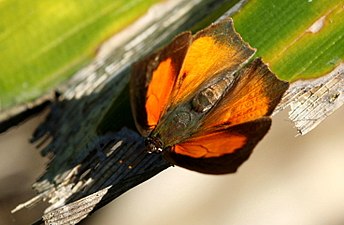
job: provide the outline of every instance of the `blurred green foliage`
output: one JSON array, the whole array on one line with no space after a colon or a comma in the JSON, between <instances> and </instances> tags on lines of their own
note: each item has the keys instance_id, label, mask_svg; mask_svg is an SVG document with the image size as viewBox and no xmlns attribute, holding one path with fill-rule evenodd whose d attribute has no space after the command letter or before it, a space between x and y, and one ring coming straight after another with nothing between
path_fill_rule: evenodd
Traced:
<instances>
[{"instance_id":1,"label":"blurred green foliage","mask_svg":"<svg viewBox=\"0 0 344 225\"><path fill-rule=\"evenodd\" d=\"M63 80L89 61L99 45L109 37L146 12L148 8L159 0L103 0L99 1L89 0L61 0L57 1L51 0L1 0L0 5L0 111L14 104L23 102L39 96L44 92Z\"/></svg>"}]
</instances>

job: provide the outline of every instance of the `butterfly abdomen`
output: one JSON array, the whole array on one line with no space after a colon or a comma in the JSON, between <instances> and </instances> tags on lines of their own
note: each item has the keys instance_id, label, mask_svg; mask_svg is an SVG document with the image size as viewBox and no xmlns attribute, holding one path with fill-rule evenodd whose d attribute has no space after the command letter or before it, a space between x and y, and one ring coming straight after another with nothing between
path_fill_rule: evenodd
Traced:
<instances>
[{"instance_id":1,"label":"butterfly abdomen","mask_svg":"<svg viewBox=\"0 0 344 225\"><path fill-rule=\"evenodd\" d=\"M230 76L226 76L217 82L205 88L201 91L193 98L192 103L192 107L194 111L199 112L205 112L211 109L221 98L226 90L227 90L231 87L234 82L235 79L233 74L230 74Z\"/></svg>"}]
</instances>

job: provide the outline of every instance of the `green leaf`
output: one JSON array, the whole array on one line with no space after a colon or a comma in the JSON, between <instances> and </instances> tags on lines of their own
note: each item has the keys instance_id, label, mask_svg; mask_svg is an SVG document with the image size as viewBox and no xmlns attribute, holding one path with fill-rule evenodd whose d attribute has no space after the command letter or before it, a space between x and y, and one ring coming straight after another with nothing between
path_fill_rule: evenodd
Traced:
<instances>
[{"instance_id":1,"label":"green leaf","mask_svg":"<svg viewBox=\"0 0 344 225\"><path fill-rule=\"evenodd\" d=\"M234 17L235 24L236 28L246 41L247 41L254 47L258 49L257 55L263 57L263 60L268 63L273 71L281 78L289 81L319 77L330 72L342 62L344 58L344 4L342 0L297 0L293 1L287 0L254 0L248 2Z\"/></svg>"}]
</instances>

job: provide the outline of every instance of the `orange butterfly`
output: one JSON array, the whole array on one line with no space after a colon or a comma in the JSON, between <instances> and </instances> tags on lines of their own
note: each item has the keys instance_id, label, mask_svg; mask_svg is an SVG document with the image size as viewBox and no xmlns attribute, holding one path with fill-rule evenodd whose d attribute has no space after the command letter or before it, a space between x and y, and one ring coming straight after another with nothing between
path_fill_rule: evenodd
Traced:
<instances>
[{"instance_id":1,"label":"orange butterfly","mask_svg":"<svg viewBox=\"0 0 344 225\"><path fill-rule=\"evenodd\" d=\"M218 174L235 172L240 165L249 157L254 147L269 130L271 123L270 115L280 100L283 94L288 87L288 83L279 80L259 58L249 62L255 52L240 36L234 29L232 20L228 18L201 31L192 36L190 32L185 32L177 36L169 45L138 63L134 67L130 82L131 104L136 125L140 133L146 137L146 146L149 152L161 151L165 158L173 164L203 173Z\"/></svg>"}]
</instances>

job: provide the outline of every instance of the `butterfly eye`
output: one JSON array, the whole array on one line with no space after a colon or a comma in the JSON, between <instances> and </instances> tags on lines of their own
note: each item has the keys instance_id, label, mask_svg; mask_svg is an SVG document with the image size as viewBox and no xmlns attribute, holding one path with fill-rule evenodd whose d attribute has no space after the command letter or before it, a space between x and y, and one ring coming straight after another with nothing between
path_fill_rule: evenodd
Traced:
<instances>
[{"instance_id":1,"label":"butterfly eye","mask_svg":"<svg viewBox=\"0 0 344 225\"><path fill-rule=\"evenodd\" d=\"M161 152L163 149L163 144L159 138L155 137L147 137L145 140L145 145L148 153L159 152Z\"/></svg>"}]
</instances>

